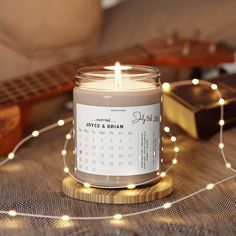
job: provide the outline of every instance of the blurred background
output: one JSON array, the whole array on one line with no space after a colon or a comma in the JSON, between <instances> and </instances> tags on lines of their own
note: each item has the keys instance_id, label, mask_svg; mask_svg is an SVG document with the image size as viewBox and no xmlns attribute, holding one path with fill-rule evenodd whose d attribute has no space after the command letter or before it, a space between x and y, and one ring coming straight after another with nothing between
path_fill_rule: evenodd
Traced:
<instances>
[{"instance_id":1,"label":"blurred background","mask_svg":"<svg viewBox=\"0 0 236 236\"><path fill-rule=\"evenodd\" d=\"M232 0L223 1L217 0L201 0L197 1L177 0L105 0L101 1L97 0L69 0L50 1L44 0L23 0L19 1L9 0L0 0L0 80L6 79L44 69L65 62L80 58L86 55L90 55L116 49L119 49L134 45L138 43L143 43L153 39L166 39L172 35L176 35L181 38L198 39L217 42L222 41L232 47L236 47L236 32L235 28L236 20L235 10L236 6L236 2ZM175 80L176 74L166 72L166 76L162 76L162 80Z\"/></svg>"}]
</instances>

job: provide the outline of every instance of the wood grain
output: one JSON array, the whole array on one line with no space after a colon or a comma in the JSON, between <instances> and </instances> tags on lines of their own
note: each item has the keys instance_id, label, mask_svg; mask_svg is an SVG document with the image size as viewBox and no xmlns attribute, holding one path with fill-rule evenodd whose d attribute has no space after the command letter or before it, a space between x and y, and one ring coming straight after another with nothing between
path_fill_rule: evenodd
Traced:
<instances>
[{"instance_id":1,"label":"wood grain","mask_svg":"<svg viewBox=\"0 0 236 236\"><path fill-rule=\"evenodd\" d=\"M21 117L20 110L18 106L12 106L4 109L0 107L0 155L8 155L10 149L11 151L21 137L22 136L21 121Z\"/></svg>"},{"instance_id":2,"label":"wood grain","mask_svg":"<svg viewBox=\"0 0 236 236\"><path fill-rule=\"evenodd\" d=\"M80 200L84 201L100 203L117 204L129 204L142 203L151 201L163 198L169 195L173 190L173 186L172 179L168 176L162 179L157 183L153 185L138 188L130 190L128 189L119 189L115 190L107 189L99 189L90 187L88 188L85 187L80 183L74 180L71 176L64 178L62 185L62 189L63 193L69 197Z\"/></svg>"}]
</instances>

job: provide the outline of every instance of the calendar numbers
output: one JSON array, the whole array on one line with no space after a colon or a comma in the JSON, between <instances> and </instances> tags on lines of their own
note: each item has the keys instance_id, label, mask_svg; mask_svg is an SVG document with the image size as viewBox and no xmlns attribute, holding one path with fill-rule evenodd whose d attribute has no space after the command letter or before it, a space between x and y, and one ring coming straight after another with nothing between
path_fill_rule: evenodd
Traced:
<instances>
[{"instance_id":1,"label":"calendar numbers","mask_svg":"<svg viewBox=\"0 0 236 236\"><path fill-rule=\"evenodd\" d=\"M127 107L120 109L123 113L121 114L118 108L113 108L116 110L113 114L110 107L96 107L79 104L77 104L77 114L78 119L76 123L77 150L77 167L79 171L100 175L119 176L142 174L154 171L159 168L158 164L159 142L159 123L132 123L133 111L141 110L143 114L155 113L159 115L159 106L158 104L136 107ZM108 121L105 119L105 118L109 117Z\"/></svg>"}]
</instances>

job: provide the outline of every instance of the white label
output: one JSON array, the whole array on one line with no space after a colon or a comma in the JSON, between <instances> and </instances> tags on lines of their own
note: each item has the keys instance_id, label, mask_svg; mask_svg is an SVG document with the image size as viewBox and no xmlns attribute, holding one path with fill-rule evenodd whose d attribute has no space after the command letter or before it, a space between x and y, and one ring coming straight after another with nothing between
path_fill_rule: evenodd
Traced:
<instances>
[{"instance_id":1,"label":"white label","mask_svg":"<svg viewBox=\"0 0 236 236\"><path fill-rule=\"evenodd\" d=\"M118 107L106 107L85 105L76 103L76 144L77 166L78 170L88 173L99 175L120 176L138 175L153 172L159 170L160 138L160 103L142 106Z\"/></svg>"}]
</instances>

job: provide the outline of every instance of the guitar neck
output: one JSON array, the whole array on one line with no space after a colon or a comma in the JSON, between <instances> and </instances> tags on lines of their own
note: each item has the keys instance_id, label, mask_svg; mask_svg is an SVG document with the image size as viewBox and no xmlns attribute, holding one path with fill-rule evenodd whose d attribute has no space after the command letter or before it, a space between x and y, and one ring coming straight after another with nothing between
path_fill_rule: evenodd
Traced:
<instances>
[{"instance_id":1,"label":"guitar neck","mask_svg":"<svg viewBox=\"0 0 236 236\"><path fill-rule=\"evenodd\" d=\"M68 63L63 64L54 68L48 69L43 72L37 72L29 75L23 76L18 77L13 79L0 82L0 106L7 106L15 104L21 104L27 102L34 102L41 99L68 91L72 90L74 86L75 82L75 72L78 68L87 66L104 65L112 65L115 61L119 61L123 64L147 64L150 62L151 56L145 49L140 46L137 46L123 50L99 56L88 57L81 59Z\"/></svg>"},{"instance_id":2,"label":"guitar neck","mask_svg":"<svg viewBox=\"0 0 236 236\"><path fill-rule=\"evenodd\" d=\"M121 64L135 64L166 65L178 67L190 67L213 66L223 63L234 61L234 55L231 49L224 45L220 44L212 44L203 42L184 40L180 39L172 42L161 40L156 40L143 45L139 45L127 49L96 56L91 56L67 63L62 64L54 68L48 69L43 72L37 72L26 76L22 76L14 79L0 82L0 106L8 106L14 104L21 104L27 102L32 102L68 91L73 89L75 80L75 70L81 67L100 65L112 65L117 61L121 62Z\"/></svg>"}]
</instances>

